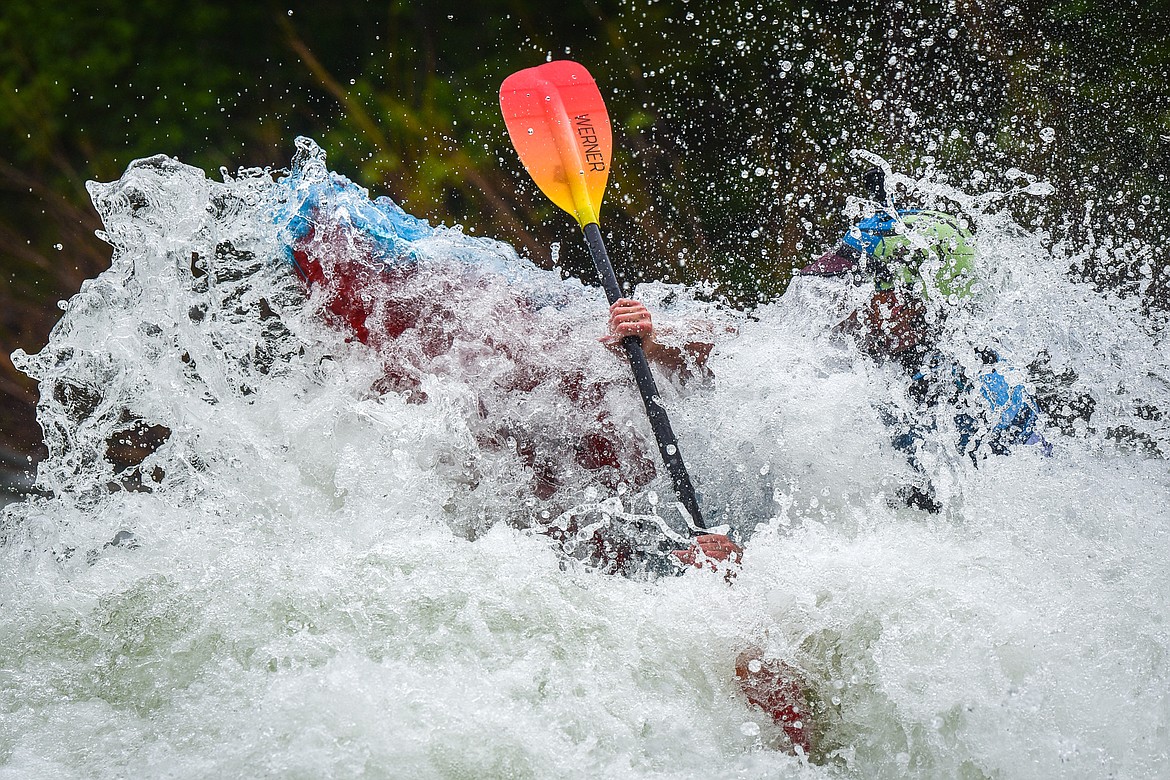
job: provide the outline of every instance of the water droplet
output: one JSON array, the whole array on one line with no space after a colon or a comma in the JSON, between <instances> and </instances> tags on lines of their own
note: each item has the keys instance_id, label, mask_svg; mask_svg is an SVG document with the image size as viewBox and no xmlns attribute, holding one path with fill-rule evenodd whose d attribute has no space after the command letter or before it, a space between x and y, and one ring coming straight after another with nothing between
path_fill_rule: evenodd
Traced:
<instances>
[{"instance_id":1,"label":"water droplet","mask_svg":"<svg viewBox=\"0 0 1170 780\"><path fill-rule=\"evenodd\" d=\"M756 723L751 721L747 721L741 724L740 730L743 734L750 737L758 736L760 732L760 726Z\"/></svg>"},{"instance_id":2,"label":"water droplet","mask_svg":"<svg viewBox=\"0 0 1170 780\"><path fill-rule=\"evenodd\" d=\"M1045 127L1040 132L1040 138L1045 143L1050 143L1055 140L1056 133L1053 127Z\"/></svg>"}]
</instances>

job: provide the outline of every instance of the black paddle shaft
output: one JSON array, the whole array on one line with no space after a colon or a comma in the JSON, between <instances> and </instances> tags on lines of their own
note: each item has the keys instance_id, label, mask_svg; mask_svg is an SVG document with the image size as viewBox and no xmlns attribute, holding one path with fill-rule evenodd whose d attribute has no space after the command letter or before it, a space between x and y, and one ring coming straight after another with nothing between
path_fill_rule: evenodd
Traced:
<instances>
[{"instance_id":1,"label":"black paddle shaft","mask_svg":"<svg viewBox=\"0 0 1170 780\"><path fill-rule=\"evenodd\" d=\"M666 410L662 407L654 378L644 351L641 338L637 336L626 336L622 340L655 436L662 459L671 477L676 494L698 528L706 529L689 475L681 456ZM623 296L605 247L598 224L591 223L584 226L584 233L591 257L611 305Z\"/></svg>"}]
</instances>

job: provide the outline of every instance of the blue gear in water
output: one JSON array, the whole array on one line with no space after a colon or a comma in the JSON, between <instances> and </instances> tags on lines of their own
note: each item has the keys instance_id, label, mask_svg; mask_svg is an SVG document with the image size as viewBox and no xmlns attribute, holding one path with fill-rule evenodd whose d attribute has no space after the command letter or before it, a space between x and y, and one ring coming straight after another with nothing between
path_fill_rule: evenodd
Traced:
<instances>
[{"instance_id":1,"label":"blue gear in water","mask_svg":"<svg viewBox=\"0 0 1170 780\"><path fill-rule=\"evenodd\" d=\"M986 405L986 422L990 425L981 438L978 422L968 414L959 415L956 419L960 432L959 443L961 451L973 451L985 443L995 454L1005 454L1015 445L1041 443L1036 427L1039 420L1039 408L1025 387L1019 384L1012 384L998 371L994 369L978 375L972 385Z\"/></svg>"},{"instance_id":2,"label":"blue gear in water","mask_svg":"<svg viewBox=\"0 0 1170 780\"><path fill-rule=\"evenodd\" d=\"M1025 444L1043 444L1046 454L1050 447L1039 434L1040 409L1024 385L1011 383L996 367L990 366L971 379L960 365L937 355L913 377L911 395L923 408L936 406L949 397L951 403L958 403L961 397L973 398L981 409L977 415L961 411L954 419L959 432L958 446L960 450L973 456L985 445L994 454L1007 454L1013 446ZM910 453L924 436L924 431L934 426L915 425L893 438L894 447Z\"/></svg>"},{"instance_id":3,"label":"blue gear in water","mask_svg":"<svg viewBox=\"0 0 1170 780\"><path fill-rule=\"evenodd\" d=\"M367 242L370 260L390 268L411 264L417 260L410 243L431 236L436 230L429 223L406 212L385 195L371 201L368 191L342 175L326 169L324 153L308 139L297 139L299 151L288 175L279 179L277 183L285 189L275 210L274 221L282 228L285 259L296 268L293 248L312 234L319 226L326 224L332 229L339 229L349 235L360 235Z\"/></svg>"}]
</instances>

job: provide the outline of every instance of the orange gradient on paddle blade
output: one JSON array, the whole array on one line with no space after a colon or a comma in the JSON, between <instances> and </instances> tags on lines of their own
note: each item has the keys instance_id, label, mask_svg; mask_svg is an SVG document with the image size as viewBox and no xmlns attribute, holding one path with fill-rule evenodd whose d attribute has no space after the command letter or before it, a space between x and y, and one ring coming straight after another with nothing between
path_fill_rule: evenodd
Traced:
<instances>
[{"instance_id":1,"label":"orange gradient on paddle blade","mask_svg":"<svg viewBox=\"0 0 1170 780\"><path fill-rule=\"evenodd\" d=\"M517 72L505 79L500 89L500 104L511 141L527 171L544 194L558 206L574 216L581 226L599 221L599 211L612 160L612 130L602 97L593 79L583 65L567 60L559 60Z\"/></svg>"}]
</instances>

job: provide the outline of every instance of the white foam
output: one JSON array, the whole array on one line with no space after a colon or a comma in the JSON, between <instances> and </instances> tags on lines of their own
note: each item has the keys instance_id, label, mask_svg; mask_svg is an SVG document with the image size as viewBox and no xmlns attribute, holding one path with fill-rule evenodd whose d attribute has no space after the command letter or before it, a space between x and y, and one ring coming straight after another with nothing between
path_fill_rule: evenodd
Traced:
<instances>
[{"instance_id":1,"label":"white foam","mask_svg":"<svg viewBox=\"0 0 1170 780\"><path fill-rule=\"evenodd\" d=\"M524 399L496 386L518 363L485 346L494 339L529 349L539 367L581 366L624 426L650 437L622 362L595 343L605 324L600 293L532 270L505 247L446 229L419 244L425 274L464 274L467 311L454 340L464 362L441 356L421 384L428 403L373 391L384 359L325 324L285 264L269 205L277 195L272 177L256 170L220 183L163 157L133 165L120 182L91 188L115 250L112 268L74 297L44 352L17 360L48 391L40 413L52 454L38 479L54 495L5 508L0 556L0 777L415 776L652 777L1155 776L1167 772L1167 478L1165 462L1115 444L1105 429L1125 422L1155 439L1166 431L1134 414L1136 394L1165 408L1166 347L1148 337L1133 304L1068 282L1060 271L1069 260L990 211L975 211L988 294L964 331L1024 366L1043 348L1099 406L1102 422L1071 437L1049 430L1056 457L1027 452L974 465L939 443L937 467L948 506L937 517L886 503L910 471L875 409L901 393L897 377L826 334L855 292L807 278L749 319L661 285L642 290L683 332L715 322L714 381L685 391L663 385L680 443L712 516L751 536L742 572L732 587L714 573L636 580L594 573L559 554L547 537L521 530L554 504L531 499L527 472L514 456L478 447L481 402L513 424L551 437L587 421L551 389ZM745 702L732 677L736 655L753 646L805 670L824 708L819 767L783 753L780 730ZM171 436L139 467L150 492L109 488L127 480L104 455L110 435L126 427L126 414L168 427ZM651 511L649 492L607 495L595 485L569 494L578 505L602 506L617 524ZM557 300L528 322L499 320L513 283L555 290ZM493 269L528 268L503 285L475 269L479 252ZM121 529L133 530L139 546L107 545ZM665 516L669 485L651 483Z\"/></svg>"}]
</instances>

